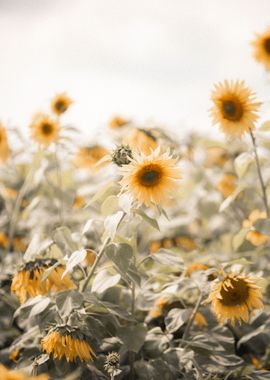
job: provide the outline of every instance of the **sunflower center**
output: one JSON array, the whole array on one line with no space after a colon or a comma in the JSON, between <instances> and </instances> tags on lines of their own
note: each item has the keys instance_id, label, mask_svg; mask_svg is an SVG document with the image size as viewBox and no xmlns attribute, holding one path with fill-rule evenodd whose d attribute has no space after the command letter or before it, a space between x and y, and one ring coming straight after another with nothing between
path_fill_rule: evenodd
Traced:
<instances>
[{"instance_id":1,"label":"sunflower center","mask_svg":"<svg viewBox=\"0 0 270 380\"><path fill-rule=\"evenodd\" d=\"M66 103L64 101L60 100L56 102L55 105L55 109L60 112L65 112L67 108Z\"/></svg>"},{"instance_id":2,"label":"sunflower center","mask_svg":"<svg viewBox=\"0 0 270 380\"><path fill-rule=\"evenodd\" d=\"M234 100L228 99L230 100L226 100L222 101L222 109L223 117L228 120L233 121L239 121L241 118L243 114L243 108L240 102L236 100Z\"/></svg>"},{"instance_id":3,"label":"sunflower center","mask_svg":"<svg viewBox=\"0 0 270 380\"><path fill-rule=\"evenodd\" d=\"M233 306L242 304L246 302L248 298L249 288L247 284L244 280L241 279L237 280L231 279L229 279L225 280L225 282L227 291L223 286L220 293L222 297L221 303L226 306ZM227 286L229 282L233 286Z\"/></svg>"},{"instance_id":4,"label":"sunflower center","mask_svg":"<svg viewBox=\"0 0 270 380\"><path fill-rule=\"evenodd\" d=\"M48 123L44 123L43 125L42 123L42 132L44 135L48 135L52 133L52 125Z\"/></svg>"},{"instance_id":5,"label":"sunflower center","mask_svg":"<svg viewBox=\"0 0 270 380\"><path fill-rule=\"evenodd\" d=\"M264 46L265 50L269 55L270 53L270 38L266 38L264 42Z\"/></svg>"},{"instance_id":6,"label":"sunflower center","mask_svg":"<svg viewBox=\"0 0 270 380\"><path fill-rule=\"evenodd\" d=\"M141 185L147 187L151 187L157 185L161 179L162 173L160 166L155 164L151 164L144 166L139 172L137 176L137 177Z\"/></svg>"}]
</instances>

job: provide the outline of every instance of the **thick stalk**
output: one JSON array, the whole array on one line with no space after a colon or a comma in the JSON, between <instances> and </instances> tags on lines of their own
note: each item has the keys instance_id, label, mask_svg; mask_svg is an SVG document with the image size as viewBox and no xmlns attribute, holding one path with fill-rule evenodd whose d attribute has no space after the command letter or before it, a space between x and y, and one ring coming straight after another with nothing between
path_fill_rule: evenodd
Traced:
<instances>
[{"instance_id":1,"label":"thick stalk","mask_svg":"<svg viewBox=\"0 0 270 380\"><path fill-rule=\"evenodd\" d=\"M267 197L266 188L262 175L259 159L257 149L256 140L252 130L250 130L250 134L253 146L253 149L255 157L256 166L260 183L261 188L262 192L262 197L266 213L268 218L270 217L270 214L268 205L268 201Z\"/></svg>"},{"instance_id":2,"label":"thick stalk","mask_svg":"<svg viewBox=\"0 0 270 380\"><path fill-rule=\"evenodd\" d=\"M182 339L184 342L187 338L189 334L190 329L193 323L200 306L203 298L203 293L201 292L198 298L197 302L189 319L185 330L183 335Z\"/></svg>"},{"instance_id":3,"label":"thick stalk","mask_svg":"<svg viewBox=\"0 0 270 380\"><path fill-rule=\"evenodd\" d=\"M93 265L90 272L89 273L87 277L84 282L83 286L82 287L82 291L83 293L86 289L95 271L95 270L99 263L105 251L105 249L107 245L110 241L110 237L107 237L103 243L97 255Z\"/></svg>"},{"instance_id":4,"label":"thick stalk","mask_svg":"<svg viewBox=\"0 0 270 380\"><path fill-rule=\"evenodd\" d=\"M64 223L64 215L63 210L64 210L63 206L62 187L61 169L60 165L60 161L58 160L57 151L57 144L55 147L55 160L56 168L57 184L60 196L59 197L59 207L58 211L59 215L59 221L60 225L63 225Z\"/></svg>"}]
</instances>

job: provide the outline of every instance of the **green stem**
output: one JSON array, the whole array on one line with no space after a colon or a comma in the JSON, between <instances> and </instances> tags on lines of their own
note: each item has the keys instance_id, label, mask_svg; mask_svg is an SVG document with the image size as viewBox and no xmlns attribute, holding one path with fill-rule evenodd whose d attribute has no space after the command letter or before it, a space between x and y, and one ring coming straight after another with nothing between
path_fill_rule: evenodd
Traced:
<instances>
[{"instance_id":1,"label":"green stem","mask_svg":"<svg viewBox=\"0 0 270 380\"><path fill-rule=\"evenodd\" d=\"M107 245L110 241L110 237L107 237L103 243L97 255L94 263L91 269L91 270L88 275L83 284L82 288L82 292L84 292L86 289L95 271L95 270L99 263L105 251L105 249Z\"/></svg>"},{"instance_id":2,"label":"green stem","mask_svg":"<svg viewBox=\"0 0 270 380\"><path fill-rule=\"evenodd\" d=\"M57 144L55 147L55 160L56 166L57 184L60 195L59 200L59 207L58 211L59 215L59 221L60 225L63 225L64 221L63 210L63 205L62 188L61 169L57 154Z\"/></svg>"},{"instance_id":3,"label":"green stem","mask_svg":"<svg viewBox=\"0 0 270 380\"><path fill-rule=\"evenodd\" d=\"M190 317L183 335L182 339L184 342L187 338L189 334L190 329L193 324L195 318L201 304L203 297L203 293L201 292L199 296L196 304Z\"/></svg>"},{"instance_id":4,"label":"green stem","mask_svg":"<svg viewBox=\"0 0 270 380\"><path fill-rule=\"evenodd\" d=\"M9 228L8 239L8 244L7 248L8 252L11 249L12 245L13 238L15 233L18 221L18 216L23 199L28 189L29 184L31 183L34 175L35 170L35 166L32 166L29 171L21 188L16 199L14 208L11 216Z\"/></svg>"},{"instance_id":5,"label":"green stem","mask_svg":"<svg viewBox=\"0 0 270 380\"><path fill-rule=\"evenodd\" d=\"M259 179L261 187L262 192L262 196L266 212L268 219L270 216L270 214L268 205L268 201L267 197L266 188L262 175L259 159L257 151L256 139L252 131L253 130L250 130L250 134L253 146L253 150L254 152L256 165Z\"/></svg>"}]
</instances>

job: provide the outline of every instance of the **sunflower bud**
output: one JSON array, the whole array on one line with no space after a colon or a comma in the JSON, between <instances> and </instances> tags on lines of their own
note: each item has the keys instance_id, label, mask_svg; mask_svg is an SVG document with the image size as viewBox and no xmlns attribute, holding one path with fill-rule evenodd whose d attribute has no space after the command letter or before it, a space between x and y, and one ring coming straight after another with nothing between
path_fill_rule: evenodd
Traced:
<instances>
[{"instance_id":1,"label":"sunflower bud","mask_svg":"<svg viewBox=\"0 0 270 380\"><path fill-rule=\"evenodd\" d=\"M132 151L129 146L130 145L119 145L112 153L112 162L119 166L128 165L133 157L132 155Z\"/></svg>"}]
</instances>

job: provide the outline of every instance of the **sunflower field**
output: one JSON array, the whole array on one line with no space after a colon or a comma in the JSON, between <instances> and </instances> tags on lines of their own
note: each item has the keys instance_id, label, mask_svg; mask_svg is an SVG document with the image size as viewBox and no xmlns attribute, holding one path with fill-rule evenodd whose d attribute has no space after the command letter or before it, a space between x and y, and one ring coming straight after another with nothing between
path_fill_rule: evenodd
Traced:
<instances>
[{"instance_id":1,"label":"sunflower field","mask_svg":"<svg viewBox=\"0 0 270 380\"><path fill-rule=\"evenodd\" d=\"M221 130L220 138L214 140L203 134L191 133L180 139L157 124L141 124L116 115L94 141L77 144L79 131L69 123L68 112L74 101L65 93L57 94L44 112L34 114L29 127L29 136L24 136L17 128L0 127L0 283L0 380L82 380L89 379L172 380L176 379L199 380L262 380L270 378L270 121L261 119L261 101L243 80L225 80L214 85L211 93L212 107L209 112L212 124ZM270 30L258 36L253 44L255 59L270 70Z\"/></svg>"}]
</instances>

